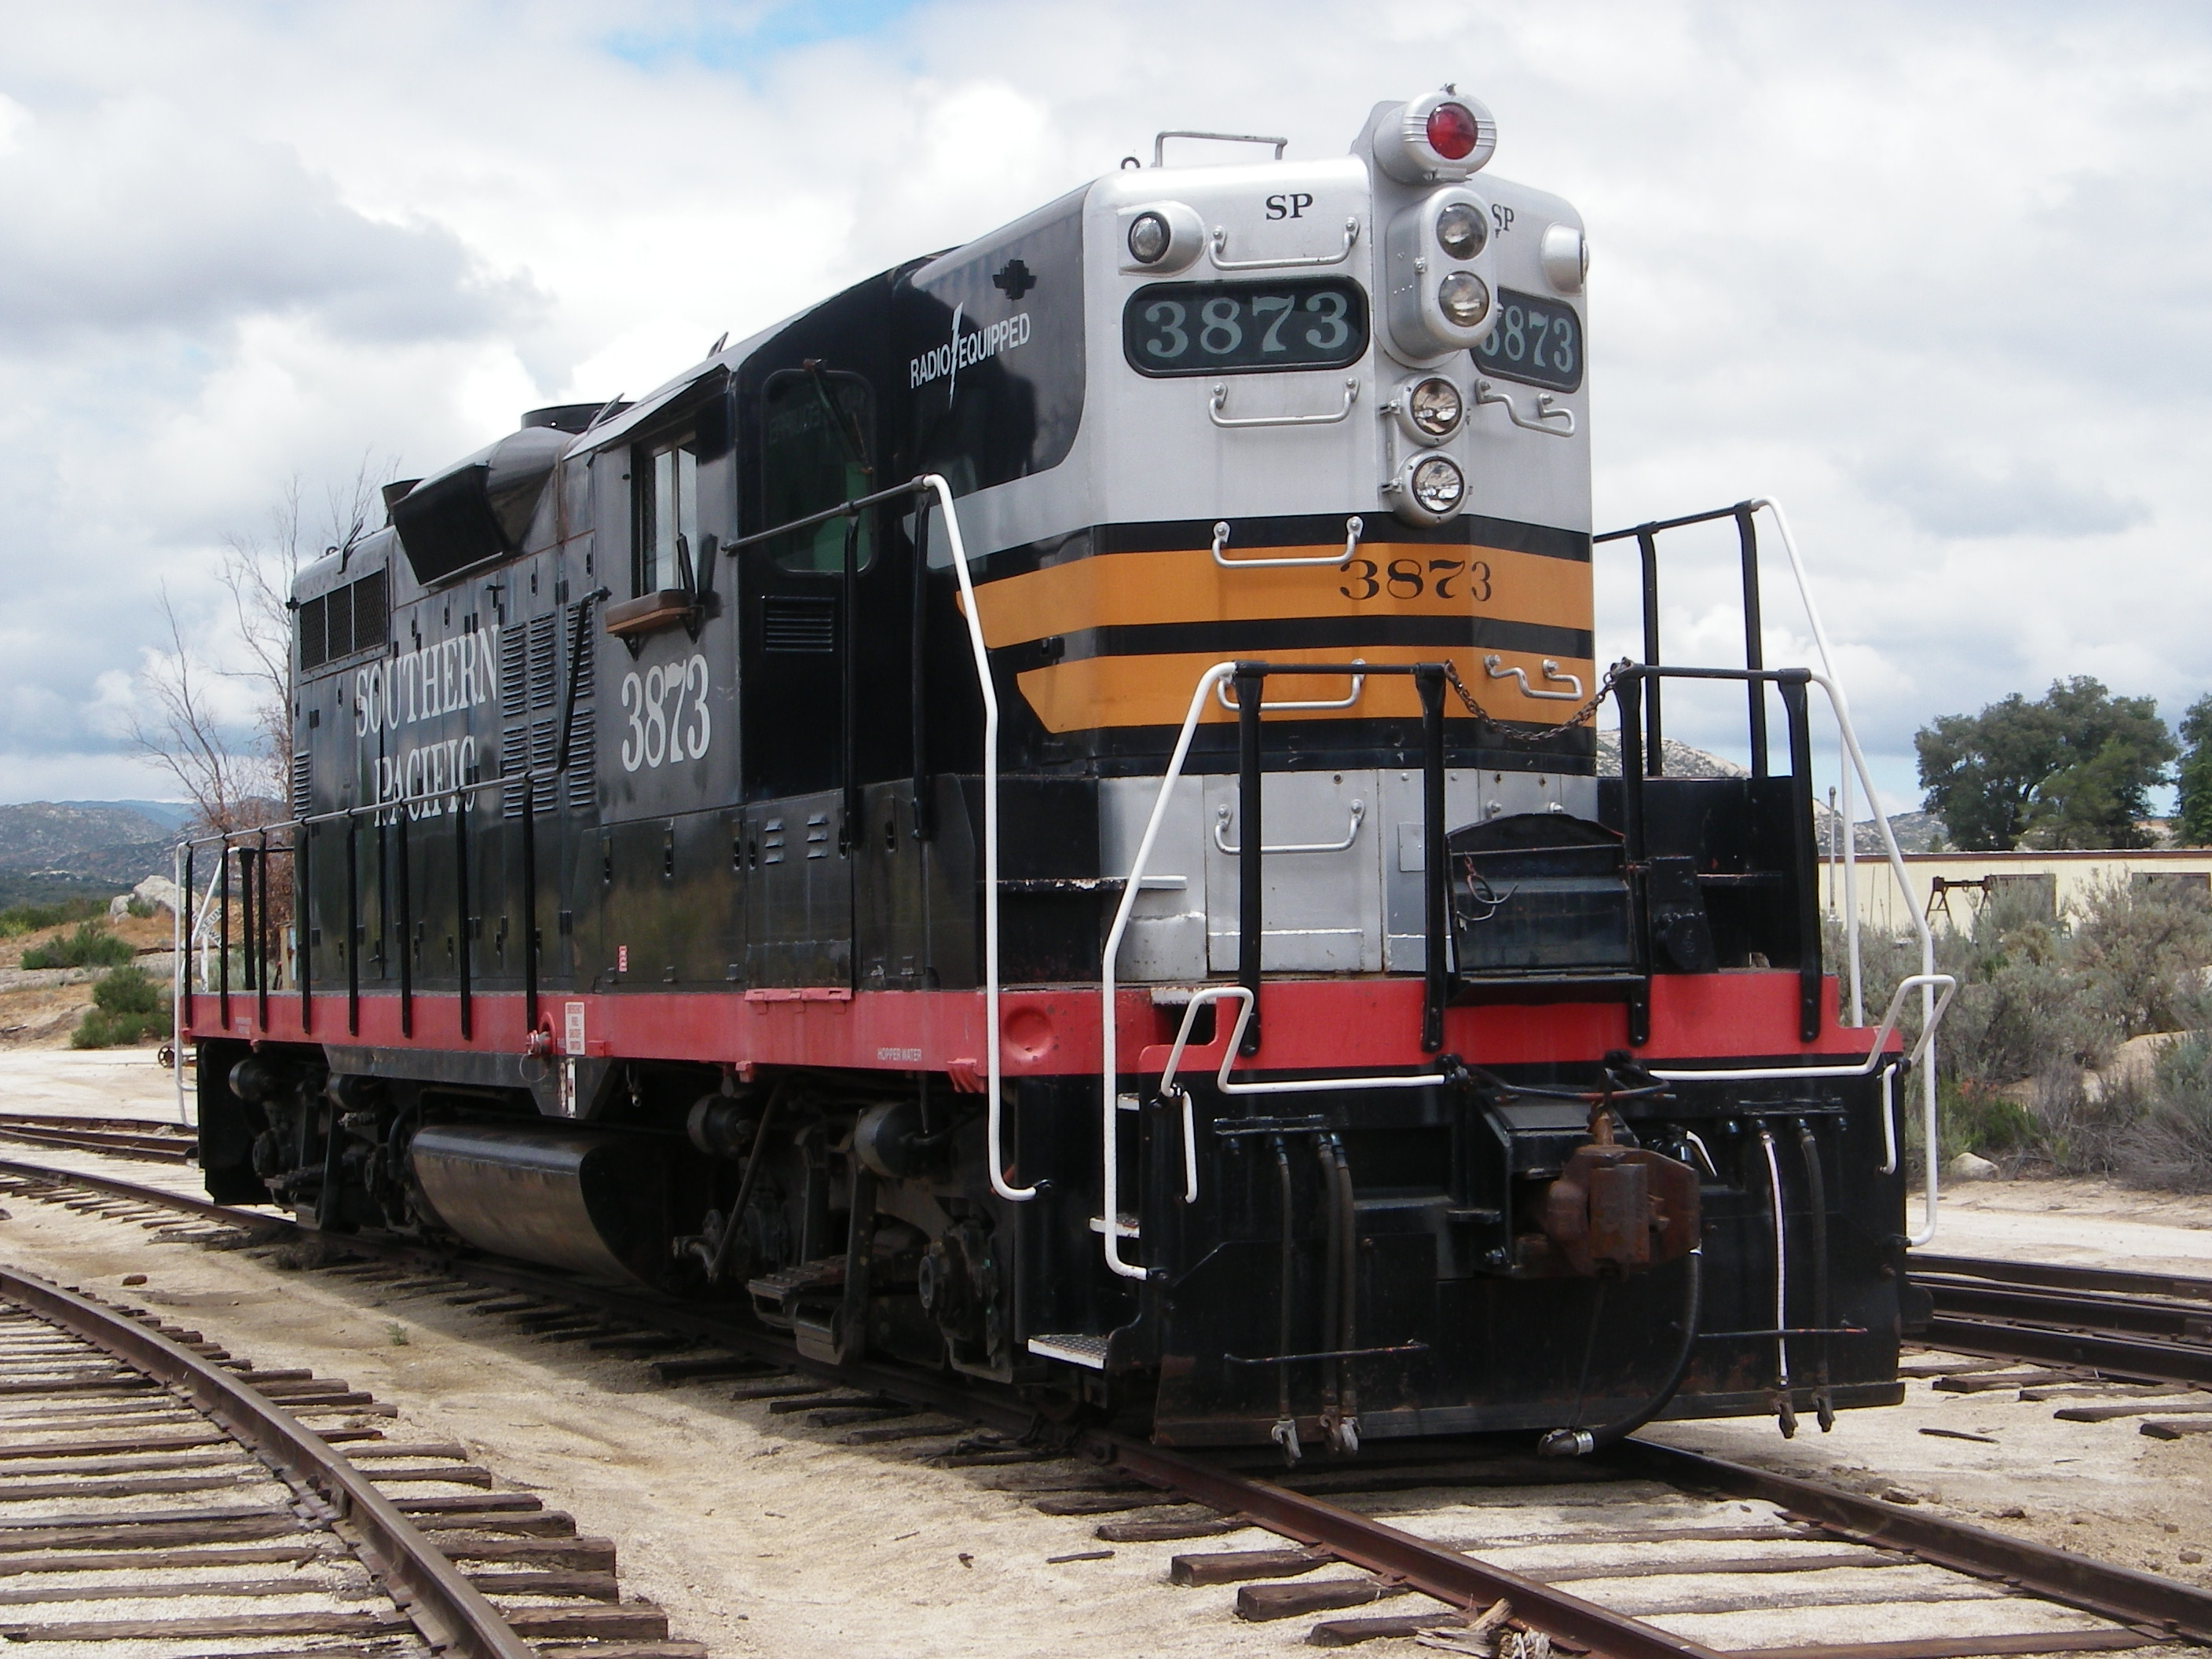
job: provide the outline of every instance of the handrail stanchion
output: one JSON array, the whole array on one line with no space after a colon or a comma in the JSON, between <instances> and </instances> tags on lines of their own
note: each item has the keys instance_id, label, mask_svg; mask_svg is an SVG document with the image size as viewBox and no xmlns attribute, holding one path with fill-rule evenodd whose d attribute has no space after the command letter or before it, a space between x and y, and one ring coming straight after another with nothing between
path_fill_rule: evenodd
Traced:
<instances>
[{"instance_id":1,"label":"handrail stanchion","mask_svg":"<svg viewBox=\"0 0 2212 1659\"><path fill-rule=\"evenodd\" d=\"M1661 661L1659 625L1658 576L1656 526L1647 524L1635 531L1641 562L1644 653L1646 665L1657 667ZM1645 713L1646 763L1650 775L1657 775L1661 769L1662 732L1659 688L1656 683L1650 688L1650 696Z\"/></svg>"},{"instance_id":2,"label":"handrail stanchion","mask_svg":"<svg viewBox=\"0 0 2212 1659\"><path fill-rule=\"evenodd\" d=\"M1739 537L1743 611L1746 667L1755 672L1765 668L1756 532L1752 507L1740 503L1733 513ZM1747 684L1751 773L1755 778L1769 775L1767 712L1763 683L1753 681Z\"/></svg>"},{"instance_id":3,"label":"handrail stanchion","mask_svg":"<svg viewBox=\"0 0 2212 1659\"><path fill-rule=\"evenodd\" d=\"M1240 1051L1248 1056L1256 1052L1261 1042L1259 1000L1262 968L1264 918L1263 816L1261 721L1266 677L1254 664L1237 663L1235 674L1238 725L1239 856L1238 860L1239 930L1238 980L1253 999L1240 1042Z\"/></svg>"},{"instance_id":4,"label":"handrail stanchion","mask_svg":"<svg viewBox=\"0 0 2212 1659\"><path fill-rule=\"evenodd\" d=\"M1422 709L1424 739L1423 833L1423 881L1425 939L1424 1012L1421 1042L1424 1052L1437 1053L1444 1044L1444 1011L1449 995L1451 974L1445 791L1444 675L1441 665L1418 665L1413 676Z\"/></svg>"},{"instance_id":5,"label":"handrail stanchion","mask_svg":"<svg viewBox=\"0 0 2212 1659\"><path fill-rule=\"evenodd\" d=\"M253 967L257 1024L264 1036L269 1030L270 949L272 929L269 836L265 827L259 833L255 859L255 897Z\"/></svg>"},{"instance_id":6,"label":"handrail stanchion","mask_svg":"<svg viewBox=\"0 0 2212 1659\"><path fill-rule=\"evenodd\" d=\"M185 1029L193 1019L187 1005L191 989L190 949L194 872L192 846L188 842L173 849L172 878L179 880L179 897L172 907L173 942L171 1048L179 1122L187 1122L183 1076Z\"/></svg>"},{"instance_id":7,"label":"handrail stanchion","mask_svg":"<svg viewBox=\"0 0 2212 1659\"><path fill-rule=\"evenodd\" d=\"M313 1034L312 988L312 915L313 909L312 857L309 844L315 830L311 824L296 824L291 832L294 852L292 860L294 956L302 1036Z\"/></svg>"},{"instance_id":8,"label":"handrail stanchion","mask_svg":"<svg viewBox=\"0 0 2212 1659\"><path fill-rule=\"evenodd\" d=\"M408 826L410 809L403 808L393 813L397 870L396 883L398 891L399 931L398 949L400 987L399 990L401 1035L411 1037L414 1033L413 1006L413 933Z\"/></svg>"},{"instance_id":9,"label":"handrail stanchion","mask_svg":"<svg viewBox=\"0 0 2212 1659\"><path fill-rule=\"evenodd\" d=\"M1792 771L1794 867L1805 878L1797 884L1796 905L1798 915L1801 1038L1808 1043L1819 1036L1822 972L1817 878L1818 861L1813 835L1814 797L1811 744L1806 681L1785 670L1778 683L1786 714ZM1763 696L1765 684L1756 679L1750 682L1753 693Z\"/></svg>"},{"instance_id":10,"label":"handrail stanchion","mask_svg":"<svg viewBox=\"0 0 2212 1659\"><path fill-rule=\"evenodd\" d=\"M230 866L233 850L226 836L221 840L216 884L218 890L218 935L219 1018L227 1034L231 1027L230 989Z\"/></svg>"},{"instance_id":11,"label":"handrail stanchion","mask_svg":"<svg viewBox=\"0 0 2212 1659\"><path fill-rule=\"evenodd\" d=\"M526 780L524 808L521 817L521 848L522 921L526 1029L533 1039L538 1030L540 1007L539 957L538 930L538 891L535 825L536 808L536 783Z\"/></svg>"},{"instance_id":12,"label":"handrail stanchion","mask_svg":"<svg viewBox=\"0 0 2212 1659\"><path fill-rule=\"evenodd\" d=\"M346 825L347 883L346 928L343 957L347 968L347 1018L349 1036L358 1035L360 1025L360 981L358 956L362 929L359 924L358 856L358 818L349 811Z\"/></svg>"},{"instance_id":13,"label":"handrail stanchion","mask_svg":"<svg viewBox=\"0 0 2212 1659\"><path fill-rule=\"evenodd\" d=\"M464 1042L473 1039L471 973L471 969L469 848L466 828L469 798L467 791L455 790L448 805L454 820L455 893L456 905L456 962L459 1033Z\"/></svg>"}]
</instances>

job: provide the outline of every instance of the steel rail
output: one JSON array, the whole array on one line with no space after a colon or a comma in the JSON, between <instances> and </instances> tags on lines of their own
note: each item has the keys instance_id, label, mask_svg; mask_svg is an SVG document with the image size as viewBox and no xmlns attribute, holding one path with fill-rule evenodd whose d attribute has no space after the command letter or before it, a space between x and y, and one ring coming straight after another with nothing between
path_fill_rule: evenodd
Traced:
<instances>
[{"instance_id":1,"label":"steel rail","mask_svg":"<svg viewBox=\"0 0 2212 1659\"><path fill-rule=\"evenodd\" d=\"M82 1295L0 1265L0 1295L64 1328L180 1394L238 1440L314 1489L360 1534L364 1563L435 1650L482 1659L536 1659L535 1649L516 1635L498 1611L387 1498L322 1437L219 1366L179 1344Z\"/></svg>"},{"instance_id":2,"label":"steel rail","mask_svg":"<svg viewBox=\"0 0 2212 1659\"><path fill-rule=\"evenodd\" d=\"M2212 1279L2097 1267L1976 1258L1915 1251L1907 1257L1907 1271L1915 1278L1936 1275L2062 1289L2111 1292L2130 1296L2212 1301Z\"/></svg>"},{"instance_id":3,"label":"steel rail","mask_svg":"<svg viewBox=\"0 0 2212 1659\"><path fill-rule=\"evenodd\" d=\"M1152 1484L1173 1490L1310 1547L1321 1547L1340 1559L1466 1611L1475 1612L1501 1598L1510 1601L1516 1618L1612 1659L1723 1659L1712 1649L1351 1510L1251 1476L1239 1474L1176 1451L1116 1436L1085 1436L1094 1455Z\"/></svg>"},{"instance_id":4,"label":"steel rail","mask_svg":"<svg viewBox=\"0 0 2212 1659\"><path fill-rule=\"evenodd\" d=\"M1460 1608L1505 1599L1527 1623L1611 1659L1727 1659L1712 1650L1352 1511L1182 1451L1103 1431L1082 1431L1063 1438L1073 1451L1133 1476ZM1596 1459L1629 1474L1772 1503L1851 1542L1910 1553L1935 1566L2013 1584L2033 1595L2139 1630L2212 1643L2212 1591L1710 1455L1631 1437ZM286 1219L72 1170L0 1159L0 1173L64 1180L232 1224L280 1227L353 1251L436 1269L485 1285L568 1302L637 1324L713 1343L799 1373L887 1395L1014 1435L1052 1441L1057 1428L1014 1394L866 1362L842 1366L806 1358L772 1333L737 1324L714 1309L562 1278L553 1273L374 1236L327 1235ZM1985 1637L1929 1647L1921 1659L2002 1651L2057 1652L2057 1647L2005 1648ZM1836 1659L1876 1659L1884 1644L1842 1643L1823 1651ZM2076 1632L2081 1652L2112 1645L2106 1632Z\"/></svg>"},{"instance_id":5,"label":"steel rail","mask_svg":"<svg viewBox=\"0 0 2212 1659\"><path fill-rule=\"evenodd\" d=\"M1911 1553L1930 1564L1982 1578L2016 1583L2036 1595L2131 1626L2145 1626L2201 1642L2212 1640L2212 1590L2088 1559L2068 1551L1839 1491L1802 1479L1648 1441L1632 1438L1605 1455L1614 1466L1673 1486L1717 1487L1736 1497L1764 1500L1860 1541ZM1983 1655L2001 1650L1967 1641L1958 1652Z\"/></svg>"},{"instance_id":6,"label":"steel rail","mask_svg":"<svg viewBox=\"0 0 2212 1659\"><path fill-rule=\"evenodd\" d=\"M2129 1337L2058 1328L1942 1316L1941 1312L1917 1338L1930 1347L1951 1352L2079 1367L2116 1377L2212 1388L2212 1348L2140 1337Z\"/></svg>"},{"instance_id":7,"label":"steel rail","mask_svg":"<svg viewBox=\"0 0 2212 1659\"><path fill-rule=\"evenodd\" d=\"M2113 1375L2195 1386L2212 1386L2212 1317L2203 1305L2212 1299L2212 1280L2118 1270L1934 1255L1911 1258L1908 1272L1933 1299L1934 1317L1920 1338L1929 1346L1959 1352L2081 1366Z\"/></svg>"},{"instance_id":8,"label":"steel rail","mask_svg":"<svg viewBox=\"0 0 2212 1659\"><path fill-rule=\"evenodd\" d=\"M165 1126L148 1119L148 1128L143 1130L127 1127L128 1120L94 1119L74 1121L67 1118L31 1115L0 1114L0 1137L36 1144L99 1152L117 1152L167 1162L187 1163L196 1148L196 1141L189 1136L160 1132Z\"/></svg>"}]
</instances>

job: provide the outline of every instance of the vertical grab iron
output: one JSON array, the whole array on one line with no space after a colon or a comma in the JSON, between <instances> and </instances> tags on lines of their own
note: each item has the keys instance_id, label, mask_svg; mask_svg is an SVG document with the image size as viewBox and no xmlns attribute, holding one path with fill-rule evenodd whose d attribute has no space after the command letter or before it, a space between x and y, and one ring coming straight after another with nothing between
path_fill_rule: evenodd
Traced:
<instances>
[{"instance_id":1,"label":"vertical grab iron","mask_svg":"<svg viewBox=\"0 0 2212 1659\"><path fill-rule=\"evenodd\" d=\"M1239 914L1239 981L1253 999L1238 1050L1247 1057L1257 1052L1261 1042L1261 988L1264 923L1262 771L1261 723L1267 665L1239 661L1234 674L1237 707L1239 749L1239 842L1238 871Z\"/></svg>"}]
</instances>

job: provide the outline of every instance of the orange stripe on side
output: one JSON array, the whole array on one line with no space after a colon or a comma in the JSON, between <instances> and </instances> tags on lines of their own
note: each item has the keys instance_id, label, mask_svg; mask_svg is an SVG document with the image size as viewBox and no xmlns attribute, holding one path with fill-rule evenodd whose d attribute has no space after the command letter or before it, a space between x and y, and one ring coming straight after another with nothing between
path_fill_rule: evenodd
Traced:
<instances>
[{"instance_id":1,"label":"orange stripe on side","mask_svg":"<svg viewBox=\"0 0 2212 1659\"><path fill-rule=\"evenodd\" d=\"M1223 658L1206 653L1091 658L1057 664L1018 675L1019 689L1047 729L1057 734L1109 727L1181 726L1200 675ZM1301 648L1269 653L1269 661L1342 662L1353 654L1371 662L1409 663L1449 660L1486 713L1498 720L1561 726L1580 704L1525 698L1512 679L1491 680L1482 661L1489 653L1464 649L1443 651L1413 647L1377 647L1348 653ZM1300 712L1298 720L1419 719L1419 698L1410 676L1367 677L1358 700L1346 709ZM1272 676L1267 682L1267 702L1334 700L1348 696L1351 682L1344 676ZM1500 666L1524 668L1534 686L1543 687L1540 656L1503 651ZM1594 663L1587 659L1557 659L1561 672L1578 675L1586 691L1593 686ZM1200 719L1206 723L1225 723L1237 718L1217 697L1209 697ZM1457 695L1446 689L1446 718L1469 719Z\"/></svg>"},{"instance_id":2,"label":"orange stripe on side","mask_svg":"<svg viewBox=\"0 0 2212 1659\"><path fill-rule=\"evenodd\" d=\"M1591 568L1588 563L1496 549L1378 542L1362 544L1357 558L1375 567L1370 576L1360 563L1289 569L1224 569L1214 563L1209 549L1098 555L991 581L978 594L987 644L993 649L1098 627L1370 616L1468 616L1589 630L1594 615ZM1245 557L1318 556L1332 550L1318 547L1243 550Z\"/></svg>"}]
</instances>

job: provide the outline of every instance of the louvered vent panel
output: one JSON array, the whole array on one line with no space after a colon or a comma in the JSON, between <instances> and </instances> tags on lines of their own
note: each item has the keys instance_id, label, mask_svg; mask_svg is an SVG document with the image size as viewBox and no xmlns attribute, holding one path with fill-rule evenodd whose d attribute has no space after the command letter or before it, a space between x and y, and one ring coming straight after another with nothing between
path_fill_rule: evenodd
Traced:
<instances>
[{"instance_id":1,"label":"louvered vent panel","mask_svg":"<svg viewBox=\"0 0 2212 1659\"><path fill-rule=\"evenodd\" d=\"M332 590L327 596L325 610L326 641L328 658L333 660L350 654L356 647L353 630L352 616L355 583Z\"/></svg>"},{"instance_id":2,"label":"louvered vent panel","mask_svg":"<svg viewBox=\"0 0 2212 1659\"><path fill-rule=\"evenodd\" d=\"M578 606L567 611L567 625L564 630L563 648L567 661L575 664L576 683L574 699L580 702L592 697L594 687L594 653L587 639L580 658L575 650L575 631L586 623L588 613L585 607Z\"/></svg>"},{"instance_id":3,"label":"louvered vent panel","mask_svg":"<svg viewBox=\"0 0 2212 1659\"><path fill-rule=\"evenodd\" d=\"M596 806L595 744L595 724L592 709L580 708L574 712L571 726L569 763L567 777L568 805L572 811L588 811Z\"/></svg>"},{"instance_id":4,"label":"louvered vent panel","mask_svg":"<svg viewBox=\"0 0 2212 1659\"><path fill-rule=\"evenodd\" d=\"M502 780L519 780L528 769L528 739L526 728L513 725L502 730L500 741L500 775ZM501 794L501 817L507 820L517 820L523 815L526 790L520 781L503 781Z\"/></svg>"},{"instance_id":5,"label":"louvered vent panel","mask_svg":"<svg viewBox=\"0 0 2212 1659\"><path fill-rule=\"evenodd\" d=\"M556 618L549 615L532 618L529 623L528 653L528 678L529 706L532 710L550 708L554 704L558 679L557 675Z\"/></svg>"},{"instance_id":6,"label":"louvered vent panel","mask_svg":"<svg viewBox=\"0 0 2212 1659\"><path fill-rule=\"evenodd\" d=\"M503 630L499 645L500 701L501 719L512 720L522 714L526 708L526 664L527 644L527 628L520 623Z\"/></svg>"},{"instance_id":7,"label":"louvered vent panel","mask_svg":"<svg viewBox=\"0 0 2212 1659\"><path fill-rule=\"evenodd\" d=\"M763 647L767 652L789 653L827 653L836 650L836 603L835 599L771 595L764 599L763 607Z\"/></svg>"},{"instance_id":8,"label":"louvered vent panel","mask_svg":"<svg viewBox=\"0 0 2212 1659\"><path fill-rule=\"evenodd\" d=\"M300 668L304 672L313 671L328 659L325 618L326 600L319 597L301 603L297 612L297 623Z\"/></svg>"},{"instance_id":9,"label":"louvered vent panel","mask_svg":"<svg viewBox=\"0 0 2212 1659\"><path fill-rule=\"evenodd\" d=\"M295 817L306 816L312 809L313 777L313 751L297 751L291 757L290 777L291 811Z\"/></svg>"},{"instance_id":10,"label":"louvered vent panel","mask_svg":"<svg viewBox=\"0 0 2212 1659\"><path fill-rule=\"evenodd\" d=\"M351 585L351 648L356 651L383 647L389 640L389 611L386 569L380 568L367 573Z\"/></svg>"}]
</instances>

